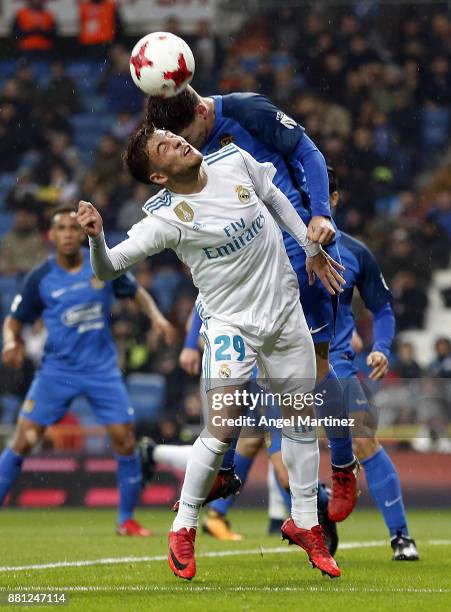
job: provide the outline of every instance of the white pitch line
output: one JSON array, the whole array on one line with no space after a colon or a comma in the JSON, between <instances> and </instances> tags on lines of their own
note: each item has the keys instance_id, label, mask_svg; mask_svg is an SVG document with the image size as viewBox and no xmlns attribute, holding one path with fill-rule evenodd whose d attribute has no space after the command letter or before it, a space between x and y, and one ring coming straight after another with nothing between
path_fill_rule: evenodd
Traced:
<instances>
[{"instance_id":1,"label":"white pitch line","mask_svg":"<svg viewBox=\"0 0 451 612\"><path fill-rule=\"evenodd\" d=\"M438 594L451 593L451 589L433 588L402 588L398 587L390 588L379 588L375 587L363 588L353 587L345 584L341 587L333 587L309 585L293 587L245 586L228 587L214 586L196 586L188 585L183 586L117 585L108 587L93 585L48 586L27 586L1 587L0 592L13 590L17 592L21 591L30 592L113 592L165 592L170 593L177 592L190 593L203 592L311 592L341 593L345 592L360 593L387 593Z\"/></svg>"},{"instance_id":2,"label":"white pitch line","mask_svg":"<svg viewBox=\"0 0 451 612\"><path fill-rule=\"evenodd\" d=\"M15 572L46 569L51 569L73 567L82 567L100 565L110 565L132 563L153 562L164 561L167 559L166 555L152 556L108 558L103 558L90 560L64 561L51 563L16 566L0 566L0 572ZM249 555L284 554L297 551L296 547L276 547L272 548L265 548L228 550L207 552L199 554L197 558L211 558L235 556ZM360 548L370 548L382 546L387 546L385 539L380 541L346 542L340 543L339 550L346 550ZM451 540L430 540L425 544L442 546L451 545Z\"/></svg>"}]
</instances>

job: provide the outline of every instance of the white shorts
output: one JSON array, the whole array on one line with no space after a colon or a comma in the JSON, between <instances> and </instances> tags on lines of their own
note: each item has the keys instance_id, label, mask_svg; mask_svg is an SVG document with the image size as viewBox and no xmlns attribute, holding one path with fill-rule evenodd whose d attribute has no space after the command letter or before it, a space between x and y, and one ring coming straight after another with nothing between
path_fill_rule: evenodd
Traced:
<instances>
[{"instance_id":1,"label":"white shorts","mask_svg":"<svg viewBox=\"0 0 451 612\"><path fill-rule=\"evenodd\" d=\"M241 328L210 318L205 321L200 331L205 343L203 358L203 376L207 390L221 387L242 385L251 380L254 368L258 365L259 381L274 393L308 393L315 387L316 371L316 363L314 345L299 301L284 323L273 333L259 336L247 333Z\"/></svg>"}]
</instances>

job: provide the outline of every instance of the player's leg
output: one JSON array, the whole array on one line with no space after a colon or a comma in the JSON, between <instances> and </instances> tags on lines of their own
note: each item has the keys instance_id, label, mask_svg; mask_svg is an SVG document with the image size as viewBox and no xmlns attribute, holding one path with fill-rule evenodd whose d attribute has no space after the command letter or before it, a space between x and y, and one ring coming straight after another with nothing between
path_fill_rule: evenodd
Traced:
<instances>
[{"instance_id":1,"label":"player's leg","mask_svg":"<svg viewBox=\"0 0 451 612\"><path fill-rule=\"evenodd\" d=\"M290 512L291 506L291 498L290 501L290 506L287 508L285 496L282 493L281 488L277 480L274 472L274 468L271 462L268 465L268 476L267 480L268 488L268 515L269 519L268 530L268 534L272 535L276 534L280 536L280 531L283 524Z\"/></svg>"},{"instance_id":2,"label":"player's leg","mask_svg":"<svg viewBox=\"0 0 451 612\"><path fill-rule=\"evenodd\" d=\"M340 570L327 549L323 531L318 523L317 504L317 488L319 464L319 449L315 430L307 424L300 424L299 417L312 416L313 412L308 408L308 403L313 404L313 393L316 375L315 359L313 343L300 304L298 303L272 343L266 342L259 354L259 369L267 375L266 384L274 394L280 394L280 405L284 418L281 447L283 462L287 469L292 501L291 516L282 527L283 538L302 547L307 553L312 564L331 576L337 578L340 574Z\"/></svg>"},{"instance_id":3,"label":"player's leg","mask_svg":"<svg viewBox=\"0 0 451 612\"><path fill-rule=\"evenodd\" d=\"M2 506L6 497L8 492L19 475L21 471L24 459L41 439L45 431L46 427L20 416L17 424L13 439L10 445L4 449L0 456L0 506Z\"/></svg>"},{"instance_id":4,"label":"player's leg","mask_svg":"<svg viewBox=\"0 0 451 612\"><path fill-rule=\"evenodd\" d=\"M305 256L301 254L290 259L298 278L302 305L315 347L317 374L317 383L316 392L321 393L322 401L316 406L317 416L321 418L329 416L342 419L348 416L346 404L343 400L343 391L329 359L329 346L335 331L335 319L338 302L336 298L330 295L318 280L313 285L309 285L305 267ZM358 466L352 448L352 437L349 428L343 427L339 429L328 426L325 431L330 446L332 469L332 495L328 509L330 518L334 521L342 521L352 512L357 500L357 480ZM339 260L339 253L336 244L327 247L328 252L334 259Z\"/></svg>"},{"instance_id":5,"label":"player's leg","mask_svg":"<svg viewBox=\"0 0 451 612\"><path fill-rule=\"evenodd\" d=\"M205 344L203 359L203 377L205 381L209 406L208 423L194 444L189 458L176 516L169 534L169 546L168 559L170 567L175 574L183 578L190 579L194 577L196 570L194 546L200 508L204 504L231 441L239 435L237 428L222 419L244 416L247 408L235 400L229 401L236 394L241 397L251 376L256 359L256 354L240 331L222 323L210 319L201 329Z\"/></svg>"},{"instance_id":6,"label":"player's leg","mask_svg":"<svg viewBox=\"0 0 451 612\"><path fill-rule=\"evenodd\" d=\"M225 517L236 499L235 495L230 497L218 499L209 504L207 514L203 522L203 531L220 540L229 540L236 541L242 539L242 535L233 532L230 528L230 523ZM257 437L251 438L245 437L240 437L237 446L234 459L234 468L235 472L241 481L241 488L245 485L250 470L254 460L263 443L263 437Z\"/></svg>"},{"instance_id":7,"label":"player's leg","mask_svg":"<svg viewBox=\"0 0 451 612\"><path fill-rule=\"evenodd\" d=\"M266 435L268 453L273 466L274 480L279 490L279 494L285 502L286 509L291 513L291 498L287 471L282 459L281 448L282 437L280 428L276 427L268 427ZM336 523L329 518L328 513L329 496L324 485L318 481L317 486L317 502L318 522L323 529L327 547L331 555L334 555L338 546L338 536Z\"/></svg>"},{"instance_id":8,"label":"player's leg","mask_svg":"<svg viewBox=\"0 0 451 612\"><path fill-rule=\"evenodd\" d=\"M13 440L10 446L4 449L0 457L0 506L2 505L9 490L21 471L23 461L25 457L40 441L47 426L57 422L65 413L68 409L70 402L77 393L76 389L72 387L71 381L63 380L56 372L51 374L41 372L35 376L22 406Z\"/></svg>"},{"instance_id":9,"label":"player's leg","mask_svg":"<svg viewBox=\"0 0 451 612\"><path fill-rule=\"evenodd\" d=\"M105 426L110 436L113 450L117 463L117 476L119 496L118 518L116 532L120 535L128 535L145 537L151 535L150 531L142 527L134 518L134 511L139 501L142 483L141 461L136 445L133 425L134 421L133 413L126 388L118 371L111 374L89 376L84 378L83 390L93 410L98 421Z\"/></svg>"}]
</instances>

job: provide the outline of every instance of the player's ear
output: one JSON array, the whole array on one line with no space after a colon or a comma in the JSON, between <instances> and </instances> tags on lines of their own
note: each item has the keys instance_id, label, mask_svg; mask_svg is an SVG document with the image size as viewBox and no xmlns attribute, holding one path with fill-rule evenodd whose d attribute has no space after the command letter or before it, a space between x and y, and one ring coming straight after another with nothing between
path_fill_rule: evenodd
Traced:
<instances>
[{"instance_id":1,"label":"player's ear","mask_svg":"<svg viewBox=\"0 0 451 612\"><path fill-rule=\"evenodd\" d=\"M202 101L200 101L197 106L196 110L198 117L199 115L202 119L206 119L208 115L208 108L206 104Z\"/></svg>"},{"instance_id":2,"label":"player's ear","mask_svg":"<svg viewBox=\"0 0 451 612\"><path fill-rule=\"evenodd\" d=\"M158 172L152 172L149 176L150 181L158 185L164 185L167 183L168 177L165 175Z\"/></svg>"},{"instance_id":3,"label":"player's ear","mask_svg":"<svg viewBox=\"0 0 451 612\"><path fill-rule=\"evenodd\" d=\"M335 208L338 204L339 200L339 192L337 191L333 191L330 195L330 202L331 208Z\"/></svg>"}]
</instances>

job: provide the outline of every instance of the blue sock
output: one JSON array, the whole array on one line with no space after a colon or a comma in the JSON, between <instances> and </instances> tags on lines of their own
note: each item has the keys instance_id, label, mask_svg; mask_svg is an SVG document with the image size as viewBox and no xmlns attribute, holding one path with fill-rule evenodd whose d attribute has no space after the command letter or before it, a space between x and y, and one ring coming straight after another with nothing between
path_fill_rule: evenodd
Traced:
<instances>
[{"instance_id":1,"label":"blue sock","mask_svg":"<svg viewBox=\"0 0 451 612\"><path fill-rule=\"evenodd\" d=\"M348 418L348 411L344 401L342 387L331 365L329 373L316 385L315 393L320 393L323 401L321 405L317 404L315 408L317 416L321 418L327 417L342 418ZM328 439L331 452L331 462L333 466L341 467L349 465L354 461L354 456L352 448L352 438L348 427L324 427Z\"/></svg>"},{"instance_id":2,"label":"blue sock","mask_svg":"<svg viewBox=\"0 0 451 612\"><path fill-rule=\"evenodd\" d=\"M277 477L277 475L275 472L276 481L280 492L284 501L286 507L289 514L291 514L291 496L290 491L287 491L280 483Z\"/></svg>"},{"instance_id":3,"label":"blue sock","mask_svg":"<svg viewBox=\"0 0 451 612\"><path fill-rule=\"evenodd\" d=\"M119 491L118 521L121 525L125 520L132 518L136 506L139 500L142 482L141 463L137 452L133 455L126 456L116 454L117 464L117 475Z\"/></svg>"},{"instance_id":4,"label":"blue sock","mask_svg":"<svg viewBox=\"0 0 451 612\"><path fill-rule=\"evenodd\" d=\"M243 487L247 479L251 467L254 460L254 458L248 458L236 452L234 454L234 465L236 474L240 477ZM233 504L235 500L236 495L232 495L227 498L222 498L215 500L209 504L209 508L219 513L223 516L227 514L230 508Z\"/></svg>"},{"instance_id":5,"label":"blue sock","mask_svg":"<svg viewBox=\"0 0 451 612\"><path fill-rule=\"evenodd\" d=\"M10 448L6 447L0 456L0 506L2 506L9 490L13 484L20 472L24 458L23 456L18 454Z\"/></svg>"},{"instance_id":6,"label":"blue sock","mask_svg":"<svg viewBox=\"0 0 451 612\"><path fill-rule=\"evenodd\" d=\"M234 438L236 439L233 439L229 448L224 455L223 461L221 467L221 469L229 469L233 467L235 463L235 453L238 440L238 438Z\"/></svg>"},{"instance_id":7,"label":"blue sock","mask_svg":"<svg viewBox=\"0 0 451 612\"><path fill-rule=\"evenodd\" d=\"M372 457L362 460L361 463L364 468L369 490L375 502L383 516L391 536L394 536L399 529L404 535L408 535L407 522L399 478L395 467L392 461L384 449L380 448Z\"/></svg>"},{"instance_id":8,"label":"blue sock","mask_svg":"<svg viewBox=\"0 0 451 612\"><path fill-rule=\"evenodd\" d=\"M318 511L324 513L326 510L329 502L329 498L324 487L322 486L321 485L319 481L318 482L317 506Z\"/></svg>"}]
</instances>

